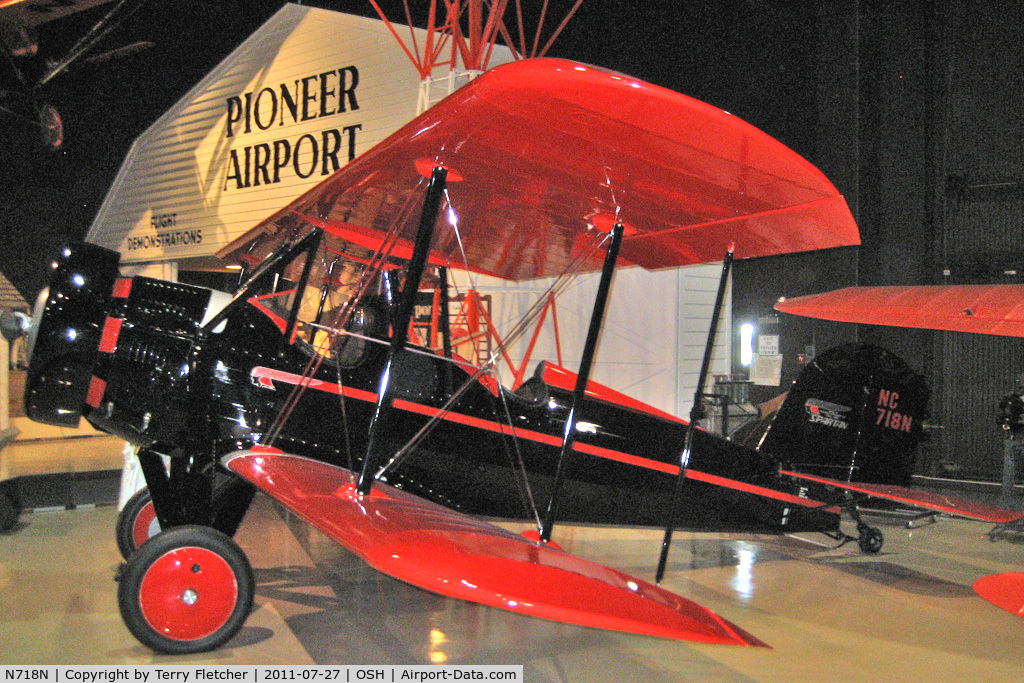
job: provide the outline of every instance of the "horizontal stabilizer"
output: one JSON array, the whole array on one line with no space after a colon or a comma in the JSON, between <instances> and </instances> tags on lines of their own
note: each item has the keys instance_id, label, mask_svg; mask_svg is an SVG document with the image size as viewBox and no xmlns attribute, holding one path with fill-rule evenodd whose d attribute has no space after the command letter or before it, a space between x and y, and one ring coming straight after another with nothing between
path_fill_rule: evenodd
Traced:
<instances>
[{"instance_id":1,"label":"horizontal stabilizer","mask_svg":"<svg viewBox=\"0 0 1024 683\"><path fill-rule=\"evenodd\" d=\"M898 502L903 504L981 521L1004 524L1016 521L1024 517L1024 513L987 505L964 499L899 486L849 482L790 471L780 471L780 474L874 497Z\"/></svg>"},{"instance_id":2,"label":"horizontal stabilizer","mask_svg":"<svg viewBox=\"0 0 1024 683\"><path fill-rule=\"evenodd\" d=\"M913 286L851 287L820 294L797 297L780 301L774 308L785 313L841 322L1020 337L1024 336L1024 285L952 285L948 286Z\"/></svg>"},{"instance_id":3,"label":"horizontal stabilizer","mask_svg":"<svg viewBox=\"0 0 1024 683\"><path fill-rule=\"evenodd\" d=\"M361 497L356 491L356 473L321 462L268 450L253 450L225 457L225 465L354 553L376 569L411 584L433 592L520 613L573 624L698 642L761 646L765 644L700 605L654 585L438 505L385 484L375 483L371 495Z\"/></svg>"}]
</instances>

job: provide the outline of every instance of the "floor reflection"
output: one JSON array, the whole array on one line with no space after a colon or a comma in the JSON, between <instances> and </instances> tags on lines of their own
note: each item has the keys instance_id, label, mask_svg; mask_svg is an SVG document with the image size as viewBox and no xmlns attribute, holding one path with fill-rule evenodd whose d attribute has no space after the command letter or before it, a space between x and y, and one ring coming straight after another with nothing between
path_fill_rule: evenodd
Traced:
<instances>
[{"instance_id":1,"label":"floor reflection","mask_svg":"<svg viewBox=\"0 0 1024 683\"><path fill-rule=\"evenodd\" d=\"M863 556L853 543L836 549L829 539L677 531L663 587L708 607L773 646L774 650L702 645L565 625L438 596L386 577L265 498L260 496L236 537L252 562L257 582L256 605L241 633L220 651L189 657L156 656L133 640L119 619L113 574L119 559L113 539L114 509L24 515L19 529L0 536L0 650L5 664L53 663L268 664L523 664L527 681L553 682L642 680L646 683L685 681L876 681L878 662L886 662L886 680L1018 680L1024 667L1024 622L974 595L970 585L981 575L1020 569L1020 544L990 542L982 525L947 518L917 530L904 530L898 522L885 523L886 544L880 555ZM662 536L661 530L562 526L555 529L555 539L571 552L651 581Z\"/></svg>"}]
</instances>

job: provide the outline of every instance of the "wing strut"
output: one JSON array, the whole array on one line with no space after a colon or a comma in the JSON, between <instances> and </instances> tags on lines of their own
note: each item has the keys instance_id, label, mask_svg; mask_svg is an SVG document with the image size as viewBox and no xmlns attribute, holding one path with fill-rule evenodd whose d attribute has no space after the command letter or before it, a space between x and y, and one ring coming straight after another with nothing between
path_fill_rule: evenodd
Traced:
<instances>
[{"instance_id":1,"label":"wing strut","mask_svg":"<svg viewBox=\"0 0 1024 683\"><path fill-rule=\"evenodd\" d=\"M672 538L675 513L678 499L687 476L696 421L700 418L702 390L708 374L727 283L731 269L735 245L730 245L724 260L709 332L704 355L698 379L683 448L680 458L680 469L669 508L656 576L656 583L660 585L665 572L668 554Z\"/></svg>"},{"instance_id":2,"label":"wing strut","mask_svg":"<svg viewBox=\"0 0 1024 683\"><path fill-rule=\"evenodd\" d=\"M584 396L601 328L612 279L624 231L623 223L616 223L612 229L590 323L572 399L572 404L566 422L563 437L563 441L550 497L540 534L541 541L547 544L550 540L557 509L558 495L575 439L577 416L577 410Z\"/></svg>"},{"instance_id":3,"label":"wing strut","mask_svg":"<svg viewBox=\"0 0 1024 683\"><path fill-rule=\"evenodd\" d=\"M450 321L450 306L448 276L448 268L443 266L438 268L439 292L439 303L440 313L438 321L442 338L443 353L445 358L453 359L453 351ZM451 394L454 390L453 381L452 363L444 363L444 369L445 389L447 394Z\"/></svg>"},{"instance_id":4,"label":"wing strut","mask_svg":"<svg viewBox=\"0 0 1024 683\"><path fill-rule=\"evenodd\" d=\"M381 378L376 406L369 428L367 450L357 484L357 492L364 496L370 493L377 466L379 445L376 436L388 421L391 404L391 377L398 354L407 344L409 326L414 311L415 301L423 273L427 265L433 233L446 185L448 169L440 166L434 168L427 188L412 255L406 274L406 280L400 296L398 312L393 321L393 333L385 368Z\"/></svg>"}]
</instances>

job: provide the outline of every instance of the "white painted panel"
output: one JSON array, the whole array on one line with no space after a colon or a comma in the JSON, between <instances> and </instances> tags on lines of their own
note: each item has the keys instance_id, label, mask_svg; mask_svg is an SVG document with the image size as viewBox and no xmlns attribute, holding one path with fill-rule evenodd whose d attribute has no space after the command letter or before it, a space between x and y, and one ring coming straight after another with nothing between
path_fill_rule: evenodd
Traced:
<instances>
[{"instance_id":1,"label":"white painted panel","mask_svg":"<svg viewBox=\"0 0 1024 683\"><path fill-rule=\"evenodd\" d=\"M721 272L719 263L652 272L637 268L620 268L616 273L591 379L667 412L687 419L692 405ZM578 370L600 276L594 273L580 276L557 300L558 323L564 366L574 372ZM492 295L493 319L500 335L505 336L551 283L550 279L522 283L507 283L496 279L473 276L481 293ZM729 372L731 330L729 315L731 299L728 288L714 348L710 375ZM551 314L548 314L525 374L527 378L540 360L557 361L557 352ZM519 367L533 331L532 325L524 336L511 346L512 363ZM468 276L463 272L452 273L460 292L468 288ZM502 382L509 384L512 376L500 362ZM709 376L706 391L714 380Z\"/></svg>"}]
</instances>

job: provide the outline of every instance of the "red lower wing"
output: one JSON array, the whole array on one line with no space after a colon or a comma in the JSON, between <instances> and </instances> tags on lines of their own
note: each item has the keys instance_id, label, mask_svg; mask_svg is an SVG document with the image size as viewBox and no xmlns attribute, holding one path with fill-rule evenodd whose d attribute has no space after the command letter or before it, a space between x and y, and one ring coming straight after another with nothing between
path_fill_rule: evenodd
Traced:
<instances>
[{"instance_id":1,"label":"red lower wing","mask_svg":"<svg viewBox=\"0 0 1024 683\"><path fill-rule=\"evenodd\" d=\"M1018 572L1008 572L980 577L973 585L976 594L995 605L1019 617L1024 617L1024 573Z\"/></svg>"},{"instance_id":2,"label":"red lower wing","mask_svg":"<svg viewBox=\"0 0 1024 683\"><path fill-rule=\"evenodd\" d=\"M781 474L875 497L950 514L998 524L1004 524L1016 521L1024 517L1024 513L1013 511L968 500L898 486L849 482L789 471L780 471Z\"/></svg>"},{"instance_id":3,"label":"red lower wing","mask_svg":"<svg viewBox=\"0 0 1024 683\"><path fill-rule=\"evenodd\" d=\"M360 497L355 490L356 475L345 469L292 455L251 450L225 458L226 466L264 491L381 572L436 593L538 617L580 625L698 642L761 646L765 644L700 605L648 583L549 546L544 546L491 524L451 510L389 486L375 482L372 494Z\"/></svg>"}]
</instances>

